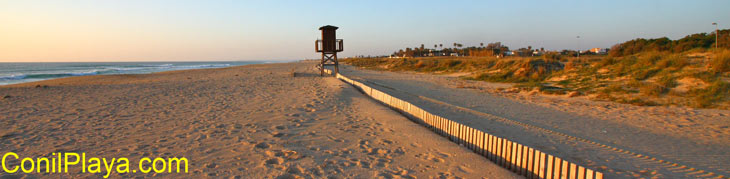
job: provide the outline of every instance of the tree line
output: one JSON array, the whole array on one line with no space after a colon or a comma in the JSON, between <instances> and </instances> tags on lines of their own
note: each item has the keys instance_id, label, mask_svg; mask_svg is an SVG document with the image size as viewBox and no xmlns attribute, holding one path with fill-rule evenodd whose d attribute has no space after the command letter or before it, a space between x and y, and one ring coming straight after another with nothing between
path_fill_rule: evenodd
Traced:
<instances>
[{"instance_id":1,"label":"tree line","mask_svg":"<svg viewBox=\"0 0 730 179\"><path fill-rule=\"evenodd\" d=\"M676 40L670 40L669 38L665 37L653 39L649 39L639 38L622 43L613 46L609 52L609 55L614 56L624 56L631 55L643 52L654 51L682 52L694 49L701 48L705 49L714 48L716 44L716 39L715 32L711 33L702 33L692 34ZM718 42L721 42L717 44L719 48L730 48L730 29L719 30Z\"/></svg>"},{"instance_id":2,"label":"tree line","mask_svg":"<svg viewBox=\"0 0 730 179\"><path fill-rule=\"evenodd\" d=\"M730 29L725 29L718 32L692 34L676 40L672 40L666 37L651 39L639 38L631 40L612 46L608 52L609 55L616 57L631 55L643 52L654 51L682 52L700 48L705 49L714 48L716 44L720 48L730 49ZM434 44L432 48L427 48L423 43L418 47L401 49L393 53L392 56L399 57L415 57L438 56L450 56L454 55L461 56L505 56L504 52L509 52L510 48L498 42L485 44L481 42L478 47L475 46L463 48L463 44L457 43L451 44L451 48L442 44ZM543 48L537 49L533 49L530 45L526 48L521 48L510 51L516 56L533 56L534 51L545 52ZM562 55L576 56L578 52L571 50L563 50L558 53ZM581 55L589 55L594 53L589 51L581 51ZM717 43L715 33L719 34Z\"/></svg>"},{"instance_id":3,"label":"tree line","mask_svg":"<svg viewBox=\"0 0 730 179\"><path fill-rule=\"evenodd\" d=\"M464 45L460 43L453 43L451 48L448 47L444 48L442 44L434 44L432 49L430 48L426 48L424 44L421 44L420 47L409 48L401 49L393 53L392 56L401 57L414 57L437 56L450 56L453 54L460 56L493 56L500 55L505 52L509 51L509 47L501 44L501 42L496 42L494 43L488 43L485 47L484 43L480 43L480 47L473 46L464 48Z\"/></svg>"}]
</instances>

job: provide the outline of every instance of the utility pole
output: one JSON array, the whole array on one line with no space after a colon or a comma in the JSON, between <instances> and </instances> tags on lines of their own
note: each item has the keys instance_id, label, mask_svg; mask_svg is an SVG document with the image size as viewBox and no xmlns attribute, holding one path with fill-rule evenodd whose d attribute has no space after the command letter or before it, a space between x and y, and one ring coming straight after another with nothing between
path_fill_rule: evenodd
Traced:
<instances>
[{"instance_id":1,"label":"utility pole","mask_svg":"<svg viewBox=\"0 0 730 179\"><path fill-rule=\"evenodd\" d=\"M577 60L580 60L580 50L581 52L580 47L580 36L575 37L579 40L577 40L578 44L577 55Z\"/></svg>"},{"instance_id":2,"label":"utility pole","mask_svg":"<svg viewBox=\"0 0 730 179\"><path fill-rule=\"evenodd\" d=\"M716 35L715 48L717 51L719 42L718 40L719 38L718 39L719 33L719 27L718 23L713 23L711 24L716 26Z\"/></svg>"}]
</instances>

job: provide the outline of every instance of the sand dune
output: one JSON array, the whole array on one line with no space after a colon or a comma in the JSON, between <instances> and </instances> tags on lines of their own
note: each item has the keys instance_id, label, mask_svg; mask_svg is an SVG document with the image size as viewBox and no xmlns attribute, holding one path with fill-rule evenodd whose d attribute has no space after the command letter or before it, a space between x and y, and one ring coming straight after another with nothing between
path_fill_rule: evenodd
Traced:
<instances>
[{"instance_id":1,"label":"sand dune","mask_svg":"<svg viewBox=\"0 0 730 179\"><path fill-rule=\"evenodd\" d=\"M316 76L311 62L298 63L251 65L231 68L177 71L140 75L91 76L68 78L0 87L0 125L4 126L1 132L0 152L17 152L20 156L37 157L47 156L55 152L84 152L88 155L103 157L127 157L134 161L144 157L185 157L191 160L189 174L150 173L111 173L112 177L149 177L192 178L201 177L224 178L496 178L520 178L512 173L406 119L397 113L371 100L337 79ZM80 173L78 166L68 173L54 174L29 174L41 177L99 177L105 174ZM0 173L4 176L24 176L20 174ZM295 78L291 76L292 69L298 74Z\"/></svg>"}]
</instances>

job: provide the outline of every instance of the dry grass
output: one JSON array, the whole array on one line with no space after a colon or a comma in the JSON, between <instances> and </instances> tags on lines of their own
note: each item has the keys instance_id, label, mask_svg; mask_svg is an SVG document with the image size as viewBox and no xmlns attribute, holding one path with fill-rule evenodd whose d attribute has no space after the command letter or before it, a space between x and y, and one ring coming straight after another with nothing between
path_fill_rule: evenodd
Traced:
<instances>
[{"instance_id":1,"label":"dry grass","mask_svg":"<svg viewBox=\"0 0 730 179\"><path fill-rule=\"evenodd\" d=\"M711 68L714 72L719 73L730 72L730 50L724 50L715 54L717 55L711 60L710 65Z\"/></svg>"},{"instance_id":2,"label":"dry grass","mask_svg":"<svg viewBox=\"0 0 730 179\"><path fill-rule=\"evenodd\" d=\"M730 109L730 84L725 79L730 79L730 50L704 51L693 50L685 53L648 52L622 57L594 56L584 57L579 59L552 54L539 57L511 57L505 58L483 57L435 57L413 58L374 58L348 59L344 61L352 65L378 70L401 71L414 71L440 74L449 73L467 72L475 75L462 77L471 80L477 80L493 82L504 82L515 83L518 88L525 90L537 89L547 94L565 94L572 91L577 91L584 94L594 94L596 100L606 100L637 105L675 105L705 108ZM710 85L706 87L691 87L686 94L671 93L672 89L678 86L677 80L686 77L697 78ZM560 79L555 81L548 81L552 78Z\"/></svg>"}]
</instances>

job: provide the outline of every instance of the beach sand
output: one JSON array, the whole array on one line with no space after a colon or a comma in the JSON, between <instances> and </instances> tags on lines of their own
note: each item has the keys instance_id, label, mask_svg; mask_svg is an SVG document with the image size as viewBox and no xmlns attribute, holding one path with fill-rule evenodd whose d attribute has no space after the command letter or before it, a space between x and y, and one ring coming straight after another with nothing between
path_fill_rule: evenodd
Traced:
<instances>
[{"instance_id":1,"label":"beach sand","mask_svg":"<svg viewBox=\"0 0 730 179\"><path fill-rule=\"evenodd\" d=\"M84 76L5 86L0 86L0 139L0 152L16 152L22 157L47 157L56 152L82 152L89 156L113 158L126 157L131 160L131 168L136 168L136 162L143 157L184 157L190 160L189 173L112 173L111 177L143 177L190 178L204 177L223 178L496 178L521 178L514 174L410 121L396 112L369 99L354 88L332 77L319 77L313 68L314 62L251 65L228 68L176 71L137 75ZM81 167L75 166L67 173L43 174L29 174L38 177L101 177L105 173L80 173ZM24 174L9 174L0 172L4 176L23 176Z\"/></svg>"}]
</instances>

